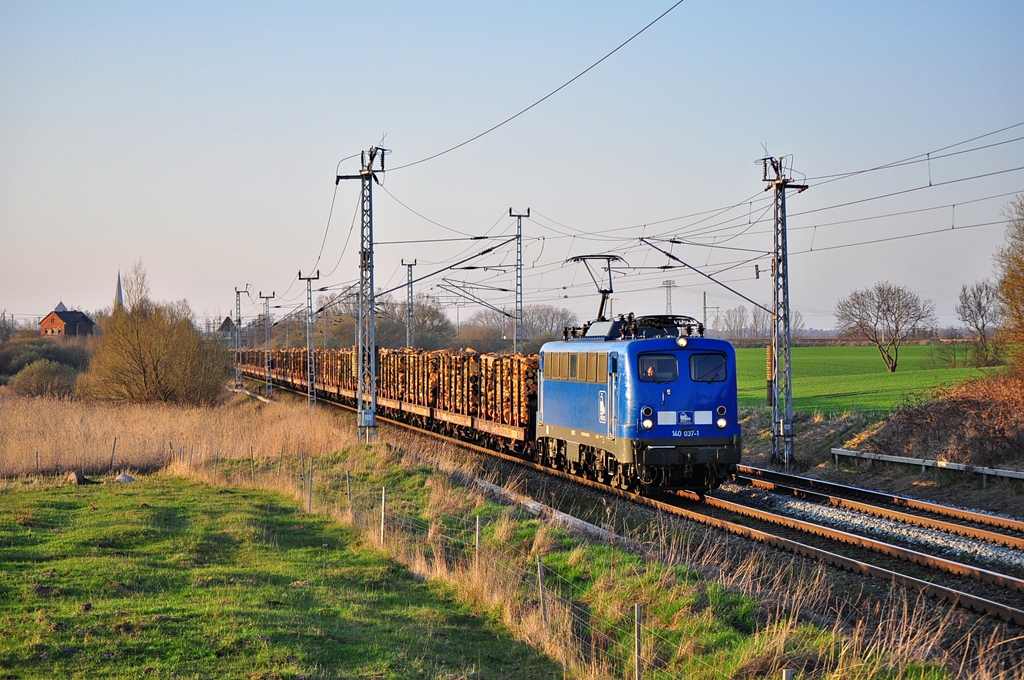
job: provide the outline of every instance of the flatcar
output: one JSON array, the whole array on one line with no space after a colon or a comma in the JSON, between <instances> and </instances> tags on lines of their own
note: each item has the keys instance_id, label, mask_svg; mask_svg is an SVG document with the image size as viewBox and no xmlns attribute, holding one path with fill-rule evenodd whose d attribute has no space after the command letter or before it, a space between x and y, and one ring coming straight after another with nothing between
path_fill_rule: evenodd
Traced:
<instances>
[{"instance_id":1,"label":"flatcar","mask_svg":"<svg viewBox=\"0 0 1024 680\"><path fill-rule=\"evenodd\" d=\"M726 341L703 337L703 327L691 317L673 316L626 317L595 322L560 341L547 343L540 349L540 375L536 421L536 456L547 465L635 491L653 488L705 491L716 487L734 472L742 451L741 430L737 416L737 391L734 348Z\"/></svg>"}]
</instances>

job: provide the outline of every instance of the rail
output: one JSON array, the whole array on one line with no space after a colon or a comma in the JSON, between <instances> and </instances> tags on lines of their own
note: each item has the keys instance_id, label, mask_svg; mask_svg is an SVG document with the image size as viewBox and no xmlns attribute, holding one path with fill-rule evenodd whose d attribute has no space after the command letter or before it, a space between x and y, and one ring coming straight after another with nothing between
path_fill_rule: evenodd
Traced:
<instances>
[{"instance_id":1,"label":"rail","mask_svg":"<svg viewBox=\"0 0 1024 680\"><path fill-rule=\"evenodd\" d=\"M1017 549L1024 550L1024 538L1008 534L989 531L965 525L889 509L885 506L891 504L969 522L991 525L1017 532L1024 531L1024 523L1017 520L895 496L858 488L841 485L744 466L738 466L737 482L742 484L852 511L864 513L879 517ZM844 492L848 495L866 496L874 502L860 502L835 494ZM814 491L814 487L821 487L823 491Z\"/></svg>"},{"instance_id":2,"label":"rail","mask_svg":"<svg viewBox=\"0 0 1024 680\"><path fill-rule=\"evenodd\" d=\"M987 488L988 476L1024 480L1024 472L969 465L945 461L888 455L862 451L837 448L832 448L831 452L837 466L841 457L856 458L866 460L920 466L923 473L928 467L980 474L982 475L983 488Z\"/></svg>"}]
</instances>

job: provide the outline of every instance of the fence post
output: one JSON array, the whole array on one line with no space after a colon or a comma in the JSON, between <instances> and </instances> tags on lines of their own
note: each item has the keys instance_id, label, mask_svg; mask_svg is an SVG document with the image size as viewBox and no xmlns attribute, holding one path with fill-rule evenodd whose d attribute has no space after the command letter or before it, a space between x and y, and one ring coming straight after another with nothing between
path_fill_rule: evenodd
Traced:
<instances>
[{"instance_id":1,"label":"fence post","mask_svg":"<svg viewBox=\"0 0 1024 680\"><path fill-rule=\"evenodd\" d=\"M282 443L279 461L279 476L283 470L284 449L284 445Z\"/></svg>"},{"instance_id":2,"label":"fence post","mask_svg":"<svg viewBox=\"0 0 1024 680\"><path fill-rule=\"evenodd\" d=\"M541 555L537 555L537 578L539 595L542 617L542 619L546 628L548 625L548 619L546 609L546 604L543 581L543 567Z\"/></svg>"},{"instance_id":3,"label":"fence post","mask_svg":"<svg viewBox=\"0 0 1024 680\"><path fill-rule=\"evenodd\" d=\"M475 562L474 566L477 571L479 570L481 535L481 519L478 514L475 519L475 538L474 542L475 550Z\"/></svg>"},{"instance_id":4,"label":"fence post","mask_svg":"<svg viewBox=\"0 0 1024 680\"><path fill-rule=\"evenodd\" d=\"M642 611L642 605L636 602L635 607L635 680L642 680L642 657L641 653Z\"/></svg>"},{"instance_id":5,"label":"fence post","mask_svg":"<svg viewBox=\"0 0 1024 680\"><path fill-rule=\"evenodd\" d=\"M115 435L113 442L112 452L111 456L110 471L112 472L114 468L115 457L117 442L117 438Z\"/></svg>"},{"instance_id":6,"label":"fence post","mask_svg":"<svg viewBox=\"0 0 1024 680\"><path fill-rule=\"evenodd\" d=\"M213 478L213 485L216 485L217 481L217 476L219 461L219 451L215 451L215 464Z\"/></svg>"},{"instance_id":7,"label":"fence post","mask_svg":"<svg viewBox=\"0 0 1024 680\"><path fill-rule=\"evenodd\" d=\"M251 472L252 482L255 486L255 475L254 452L253 447L254 446L250 445L250 454Z\"/></svg>"},{"instance_id":8,"label":"fence post","mask_svg":"<svg viewBox=\"0 0 1024 680\"><path fill-rule=\"evenodd\" d=\"M311 456L309 463L309 473L308 495L307 512L312 512L313 488L314 460Z\"/></svg>"},{"instance_id":9,"label":"fence post","mask_svg":"<svg viewBox=\"0 0 1024 680\"><path fill-rule=\"evenodd\" d=\"M348 508L347 508L350 514L352 513L352 493L351 488L350 473L346 470L346 487Z\"/></svg>"},{"instance_id":10,"label":"fence post","mask_svg":"<svg viewBox=\"0 0 1024 680\"><path fill-rule=\"evenodd\" d=\"M40 474L40 465L39 454L38 449L35 453L36 463L36 467L37 475Z\"/></svg>"},{"instance_id":11,"label":"fence post","mask_svg":"<svg viewBox=\"0 0 1024 680\"><path fill-rule=\"evenodd\" d=\"M189 452L188 463L188 473L190 476L191 472L192 462L194 450L194 445L190 448ZM115 440L116 442L116 437Z\"/></svg>"},{"instance_id":12,"label":"fence post","mask_svg":"<svg viewBox=\"0 0 1024 680\"><path fill-rule=\"evenodd\" d=\"M782 672L782 680L795 680L795 670L791 669L784 669Z\"/></svg>"},{"instance_id":13,"label":"fence post","mask_svg":"<svg viewBox=\"0 0 1024 680\"><path fill-rule=\"evenodd\" d=\"M386 487L382 487L381 502L381 512L380 535L380 540L382 548L385 544L385 533L386 511Z\"/></svg>"}]
</instances>

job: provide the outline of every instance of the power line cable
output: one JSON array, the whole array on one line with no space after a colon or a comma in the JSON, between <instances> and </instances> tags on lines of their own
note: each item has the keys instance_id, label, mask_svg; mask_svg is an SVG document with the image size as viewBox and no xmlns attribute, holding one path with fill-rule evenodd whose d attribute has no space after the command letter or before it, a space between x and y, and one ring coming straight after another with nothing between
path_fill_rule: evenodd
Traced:
<instances>
[{"instance_id":1,"label":"power line cable","mask_svg":"<svg viewBox=\"0 0 1024 680\"><path fill-rule=\"evenodd\" d=\"M789 213L789 217L799 216L872 201L915 192L926 189L954 184L1008 173L1017 171L1024 170L1024 166L1017 167L961 178L912 188L875 196L794 213Z\"/></svg>"},{"instance_id":2,"label":"power line cable","mask_svg":"<svg viewBox=\"0 0 1024 680\"><path fill-rule=\"evenodd\" d=\"M1024 126L1024 121L1012 125L934 150L889 163L861 170L806 178L808 182L820 179L828 179L828 182L822 182L817 186L849 177L907 164L912 161L926 161L931 155L997 134L1019 127Z\"/></svg>"},{"instance_id":3,"label":"power line cable","mask_svg":"<svg viewBox=\"0 0 1024 680\"><path fill-rule=\"evenodd\" d=\"M500 236L467 236L469 237L455 238L427 239L401 240L391 241L376 241L374 246L387 245L418 244L469 241L488 240L498 238Z\"/></svg>"},{"instance_id":4,"label":"power line cable","mask_svg":"<svg viewBox=\"0 0 1024 680\"><path fill-rule=\"evenodd\" d=\"M338 190L338 184L336 182L326 226L320 249L316 262L310 271L316 270L322 256L323 252L329 232L334 207ZM340 163L360 155L357 153L338 161L336 168L336 174L340 173Z\"/></svg>"},{"instance_id":5,"label":"power line cable","mask_svg":"<svg viewBox=\"0 0 1024 680\"><path fill-rule=\"evenodd\" d=\"M355 221L359 213L362 197L358 194L349 230L344 244L342 250L336 263L332 270L325 275L325 278L329 278L337 269L347 251L354 228Z\"/></svg>"},{"instance_id":6,"label":"power line cable","mask_svg":"<svg viewBox=\"0 0 1024 680\"><path fill-rule=\"evenodd\" d=\"M391 172L414 166L432 160L469 144L512 121L534 108L574 82L609 58L651 27L681 4L685 0L679 0L660 15L610 52L578 74L532 104L488 129L452 147L419 160L403 165L392 168Z\"/></svg>"},{"instance_id":7,"label":"power line cable","mask_svg":"<svg viewBox=\"0 0 1024 680\"><path fill-rule=\"evenodd\" d=\"M887 242L941 233L952 233L968 229L1005 224L1007 220L997 220L995 221L950 227L922 232L888 237L833 246L819 247L813 250L795 251L790 251L790 255L820 252L857 246Z\"/></svg>"},{"instance_id":8,"label":"power line cable","mask_svg":"<svg viewBox=\"0 0 1024 680\"><path fill-rule=\"evenodd\" d=\"M793 227L787 227L788 231L793 231L813 229L820 227L832 226L856 223L925 212L939 210L991 200L1024 193L1024 189L1011 191L976 199L963 200L959 202L923 208L882 214L823 223ZM770 233L769 231L752 231L748 235L756 235Z\"/></svg>"},{"instance_id":9,"label":"power line cable","mask_svg":"<svg viewBox=\"0 0 1024 680\"><path fill-rule=\"evenodd\" d=\"M440 223L427 217L413 209L396 197L381 183L380 187L386 194L407 210L415 215L428 222L451 232L468 237L473 235L471 234L457 230Z\"/></svg>"}]
</instances>

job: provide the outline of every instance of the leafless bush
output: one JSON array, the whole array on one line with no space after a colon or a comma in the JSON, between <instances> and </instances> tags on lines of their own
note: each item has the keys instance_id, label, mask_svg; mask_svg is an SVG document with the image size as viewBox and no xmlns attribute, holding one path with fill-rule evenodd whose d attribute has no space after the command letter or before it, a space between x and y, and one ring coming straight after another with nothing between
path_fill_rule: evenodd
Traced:
<instances>
[{"instance_id":1,"label":"leafless bush","mask_svg":"<svg viewBox=\"0 0 1024 680\"><path fill-rule=\"evenodd\" d=\"M185 300L175 303L155 303L150 299L145 271L139 261L125 279L126 305L116 307L107 321L89 370L83 377L80 386L83 395L105 401L144 403L162 402L197 405L213 404L223 393L223 383L228 373L229 357L226 349L217 339L203 337L192 323L192 312Z\"/></svg>"}]
</instances>

